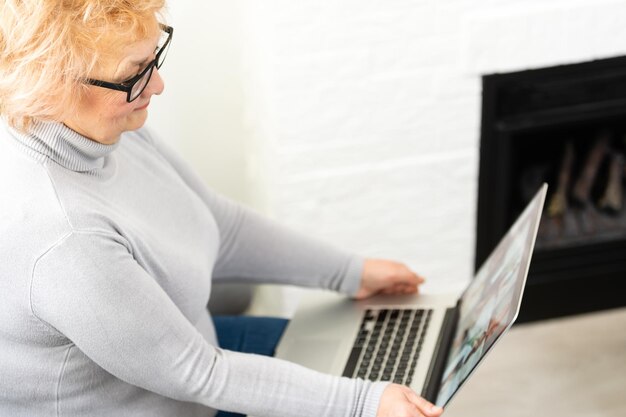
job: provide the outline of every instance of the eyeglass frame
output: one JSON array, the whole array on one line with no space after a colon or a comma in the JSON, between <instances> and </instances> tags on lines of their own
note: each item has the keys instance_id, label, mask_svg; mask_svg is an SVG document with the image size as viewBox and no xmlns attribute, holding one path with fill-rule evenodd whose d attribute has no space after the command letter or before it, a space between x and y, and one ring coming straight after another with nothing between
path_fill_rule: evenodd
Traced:
<instances>
[{"instance_id":1,"label":"eyeglass frame","mask_svg":"<svg viewBox=\"0 0 626 417\"><path fill-rule=\"evenodd\" d=\"M149 83L153 72L154 68L160 69L164 61L159 66L158 61L161 56L167 49L173 37L173 27L162 24L160 24L160 28L168 34L166 41L156 54L155 59L150 62L140 73L129 79L120 83L115 83L88 78L83 81L87 84L118 91L122 91L127 93L126 101L129 103L137 99L143 92ZM139 93L135 97L131 99L132 91L136 83L140 81L145 76L148 71L150 71L146 83Z\"/></svg>"}]
</instances>

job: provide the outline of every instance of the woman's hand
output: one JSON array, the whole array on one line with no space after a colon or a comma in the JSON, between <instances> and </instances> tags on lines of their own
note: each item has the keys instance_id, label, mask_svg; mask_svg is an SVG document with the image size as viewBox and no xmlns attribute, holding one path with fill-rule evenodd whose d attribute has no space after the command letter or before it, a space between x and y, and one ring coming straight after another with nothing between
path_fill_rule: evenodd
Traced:
<instances>
[{"instance_id":1,"label":"woman's hand","mask_svg":"<svg viewBox=\"0 0 626 417\"><path fill-rule=\"evenodd\" d=\"M392 261L379 259L366 259L365 262L361 282L361 286L354 298L358 300L366 298L380 293L385 294L409 294L418 292L418 287L424 282L424 278L418 275L412 271L404 264Z\"/></svg>"},{"instance_id":2,"label":"woman's hand","mask_svg":"<svg viewBox=\"0 0 626 417\"><path fill-rule=\"evenodd\" d=\"M414 392L410 388L397 384L391 384L383 391L377 413L377 417L437 417L442 414L443 409L434 405Z\"/></svg>"}]
</instances>

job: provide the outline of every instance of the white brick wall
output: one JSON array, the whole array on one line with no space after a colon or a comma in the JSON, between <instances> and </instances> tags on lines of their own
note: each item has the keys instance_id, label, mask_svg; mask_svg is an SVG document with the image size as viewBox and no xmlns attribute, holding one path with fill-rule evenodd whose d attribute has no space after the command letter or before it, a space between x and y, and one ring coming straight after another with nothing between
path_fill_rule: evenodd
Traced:
<instances>
[{"instance_id":1,"label":"white brick wall","mask_svg":"<svg viewBox=\"0 0 626 417\"><path fill-rule=\"evenodd\" d=\"M257 200L269 213L298 229L369 256L383 256L404 260L430 279L429 291L460 286L473 270L482 74L542 67L621 55L626 52L626 4L622 1L592 0L577 1L515 0L345 0L335 1L303 0L243 0L247 113L250 136L250 179L263 186Z\"/></svg>"}]
</instances>

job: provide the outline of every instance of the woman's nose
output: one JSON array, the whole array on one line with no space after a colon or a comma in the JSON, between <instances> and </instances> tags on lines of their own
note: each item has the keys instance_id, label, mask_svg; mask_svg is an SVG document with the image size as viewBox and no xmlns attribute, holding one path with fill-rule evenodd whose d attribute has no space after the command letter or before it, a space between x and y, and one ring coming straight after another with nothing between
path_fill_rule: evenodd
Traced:
<instances>
[{"instance_id":1,"label":"woman's nose","mask_svg":"<svg viewBox=\"0 0 626 417\"><path fill-rule=\"evenodd\" d=\"M158 68L154 67L152 75L148 83L142 94L149 97L154 94L159 95L163 92L164 88L164 82L162 78L159 73Z\"/></svg>"}]
</instances>

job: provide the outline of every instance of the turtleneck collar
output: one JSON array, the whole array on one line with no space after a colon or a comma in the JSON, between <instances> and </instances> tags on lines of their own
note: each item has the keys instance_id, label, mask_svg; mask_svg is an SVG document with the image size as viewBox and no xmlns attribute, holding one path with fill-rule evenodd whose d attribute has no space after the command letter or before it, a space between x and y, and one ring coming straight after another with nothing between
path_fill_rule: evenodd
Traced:
<instances>
[{"instance_id":1,"label":"turtleneck collar","mask_svg":"<svg viewBox=\"0 0 626 417\"><path fill-rule=\"evenodd\" d=\"M39 160L49 158L67 169L78 172L86 172L104 168L105 158L118 147L119 142L110 145L106 145L87 138L59 122L35 122L26 133L19 132L14 129L7 127L12 136L16 139L25 147L27 152Z\"/></svg>"}]
</instances>

